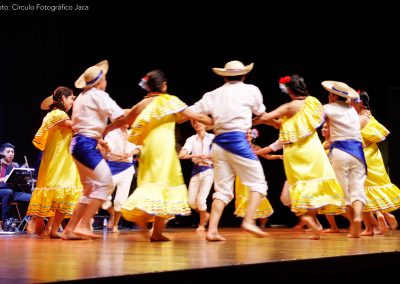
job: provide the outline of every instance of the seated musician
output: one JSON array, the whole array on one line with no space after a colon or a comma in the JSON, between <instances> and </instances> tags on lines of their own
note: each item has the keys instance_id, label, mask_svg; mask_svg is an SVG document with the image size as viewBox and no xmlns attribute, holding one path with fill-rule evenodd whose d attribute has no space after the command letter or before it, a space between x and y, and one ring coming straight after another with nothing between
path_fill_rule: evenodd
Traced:
<instances>
[{"instance_id":1,"label":"seated musician","mask_svg":"<svg viewBox=\"0 0 400 284\"><path fill-rule=\"evenodd\" d=\"M15 151L15 146L10 143L5 143L0 146L0 153L1 157L0 164L0 198L2 213L1 215L2 219L2 230L6 230L10 229L5 226L6 223L9 223L5 221L10 218L9 213L11 202L23 202L27 204L29 203L32 194L18 190L22 190L17 185L13 185L4 183L5 179L10 173L12 169L20 167L19 163L13 162Z\"/></svg>"}]
</instances>

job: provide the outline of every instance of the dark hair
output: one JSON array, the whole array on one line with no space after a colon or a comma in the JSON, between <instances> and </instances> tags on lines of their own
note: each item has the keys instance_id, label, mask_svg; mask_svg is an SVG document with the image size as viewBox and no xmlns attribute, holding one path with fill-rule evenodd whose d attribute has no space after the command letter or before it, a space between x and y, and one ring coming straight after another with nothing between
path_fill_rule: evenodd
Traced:
<instances>
[{"instance_id":1,"label":"dark hair","mask_svg":"<svg viewBox=\"0 0 400 284\"><path fill-rule=\"evenodd\" d=\"M147 73L146 77L148 77L147 84L148 87L150 92L162 92L163 83L167 81L165 74L160 70L154 70Z\"/></svg>"},{"instance_id":2,"label":"dark hair","mask_svg":"<svg viewBox=\"0 0 400 284\"><path fill-rule=\"evenodd\" d=\"M5 143L1 145L0 148L0 152L2 152L7 148L11 148L15 150L15 146L13 144L9 143Z\"/></svg>"},{"instance_id":3,"label":"dark hair","mask_svg":"<svg viewBox=\"0 0 400 284\"><path fill-rule=\"evenodd\" d=\"M73 91L70 88L62 86L60 86L56 88L53 93L53 104L50 105L50 109L51 111L54 107L56 108L64 111L67 112L64 105L62 101L62 98L63 96L68 97L74 95Z\"/></svg>"},{"instance_id":4,"label":"dark hair","mask_svg":"<svg viewBox=\"0 0 400 284\"><path fill-rule=\"evenodd\" d=\"M309 96L310 94L305 83L303 78L296 74L295 74L291 76L291 81L286 84L288 87L289 88L291 89L295 96Z\"/></svg>"},{"instance_id":5,"label":"dark hair","mask_svg":"<svg viewBox=\"0 0 400 284\"><path fill-rule=\"evenodd\" d=\"M362 101L363 104L367 110L370 110L369 101L369 97L368 93L364 90L360 90L359 96L359 100Z\"/></svg>"}]
</instances>

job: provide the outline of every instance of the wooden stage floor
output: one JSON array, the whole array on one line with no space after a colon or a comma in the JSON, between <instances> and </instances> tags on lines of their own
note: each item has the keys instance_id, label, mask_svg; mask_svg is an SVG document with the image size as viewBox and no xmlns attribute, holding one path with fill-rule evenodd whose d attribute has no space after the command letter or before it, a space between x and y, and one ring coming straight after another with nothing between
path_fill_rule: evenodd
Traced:
<instances>
[{"instance_id":1,"label":"wooden stage floor","mask_svg":"<svg viewBox=\"0 0 400 284\"><path fill-rule=\"evenodd\" d=\"M391 271L397 276L400 266L400 230L392 231L386 236L364 237L357 239L348 239L346 230L336 234L323 234L320 240L309 240L306 232L283 227L266 229L271 235L266 238L257 238L237 228L221 228L219 233L228 239L223 242L206 242L203 232L197 232L192 228L168 228L165 233L173 241L157 243L153 243L143 237L139 230L122 230L120 234L115 234L99 231L104 237L98 240L72 241L65 241L57 239L42 239L30 234L0 235L0 283L77 283L81 282L108 283L112 281L138 283L213 283L217 281L224 283L250 280L265 281L269 279L269 283L286 283L290 280L307 283L319 279L325 283L330 281L340 283L343 276L356 273L364 283L372 282L374 275L388 276Z\"/></svg>"}]
</instances>

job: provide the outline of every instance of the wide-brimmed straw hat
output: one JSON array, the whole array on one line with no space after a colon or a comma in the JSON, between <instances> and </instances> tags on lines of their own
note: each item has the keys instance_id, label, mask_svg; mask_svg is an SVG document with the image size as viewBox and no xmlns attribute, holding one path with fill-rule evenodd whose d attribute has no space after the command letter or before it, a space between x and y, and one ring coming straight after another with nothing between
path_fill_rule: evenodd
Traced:
<instances>
[{"instance_id":1,"label":"wide-brimmed straw hat","mask_svg":"<svg viewBox=\"0 0 400 284\"><path fill-rule=\"evenodd\" d=\"M108 71L109 65L107 60L103 60L95 65L88 68L85 71L75 82L75 87L81 89L93 86L98 83L101 78L106 75L107 71Z\"/></svg>"},{"instance_id":2,"label":"wide-brimmed straw hat","mask_svg":"<svg viewBox=\"0 0 400 284\"><path fill-rule=\"evenodd\" d=\"M49 96L42 101L40 106L41 110L49 110L51 105L54 103L53 96L54 95L51 95Z\"/></svg>"},{"instance_id":3,"label":"wide-brimmed straw hat","mask_svg":"<svg viewBox=\"0 0 400 284\"><path fill-rule=\"evenodd\" d=\"M342 82L332 81L323 81L321 84L326 90L333 94L346 98L354 99L359 98L359 94L352 88L346 84Z\"/></svg>"},{"instance_id":4,"label":"wide-brimmed straw hat","mask_svg":"<svg viewBox=\"0 0 400 284\"><path fill-rule=\"evenodd\" d=\"M235 76L244 75L248 73L253 69L254 63L252 63L246 66L241 62L236 60L234 60L225 64L224 68L212 68L213 71L217 74L221 76Z\"/></svg>"}]
</instances>

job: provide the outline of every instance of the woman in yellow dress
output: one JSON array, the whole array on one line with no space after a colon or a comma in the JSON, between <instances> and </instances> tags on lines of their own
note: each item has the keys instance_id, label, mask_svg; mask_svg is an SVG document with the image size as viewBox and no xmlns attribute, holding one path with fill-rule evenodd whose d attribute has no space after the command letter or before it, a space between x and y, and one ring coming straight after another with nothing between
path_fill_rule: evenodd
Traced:
<instances>
[{"instance_id":1,"label":"woman in yellow dress","mask_svg":"<svg viewBox=\"0 0 400 284\"><path fill-rule=\"evenodd\" d=\"M40 164L36 186L33 192L27 211L27 216L33 216L29 225L30 230L34 233L36 224L42 223L44 218L49 218L47 223L43 232L38 231L42 237L61 238L59 227L64 218L72 214L75 207L82 192L82 187L77 169L69 150L69 146L72 136L71 121L67 113L72 107L75 97L72 90L66 87L61 86L56 89L53 94L44 100L41 105L42 110L51 110L44 118L41 126L33 139L33 145L43 152Z\"/></svg>"},{"instance_id":2,"label":"woman in yellow dress","mask_svg":"<svg viewBox=\"0 0 400 284\"><path fill-rule=\"evenodd\" d=\"M236 176L235 183L235 209L234 214L239 217L244 217L247 209L248 197L249 190L247 186L243 185L240 180L239 176ZM268 220L268 217L273 214L273 209L268 199L266 197L262 198L259 206L256 211L254 218L258 219L260 228L264 229ZM256 151L262 148L260 146L253 143L255 139L259 136L258 130L254 128L255 129L249 129L247 133L247 139L253 151ZM270 160L281 159L284 157L281 155L276 155L268 154L263 156L265 158Z\"/></svg>"},{"instance_id":3,"label":"woman in yellow dress","mask_svg":"<svg viewBox=\"0 0 400 284\"><path fill-rule=\"evenodd\" d=\"M392 183L386 171L382 156L378 146L378 143L386 139L390 132L372 116L369 105L369 95L364 91L360 91L360 98L353 106L360 115L361 133L363 140L363 148L368 170L365 183L365 187L367 202L364 209L363 218L366 228L361 234L365 236L374 236L374 231L373 229L376 225L376 221L372 213L376 214L378 221L378 226L377 234L384 234L388 232L389 228L395 230L398 226L396 218L388 212L394 211L400 207L400 189Z\"/></svg>"},{"instance_id":4,"label":"woman in yellow dress","mask_svg":"<svg viewBox=\"0 0 400 284\"><path fill-rule=\"evenodd\" d=\"M188 202L188 195L175 146L175 128L176 122L181 122L191 119L197 120L210 127L213 122L210 117L196 113L188 109L186 104L175 96L166 93L167 89L167 81L163 72L159 70L153 70L144 77L139 85L149 92L143 100L133 107L129 113L124 117L115 121L107 126L105 133L125 123L131 124L129 137L129 141L142 146L140 154L137 181L137 187L122 206L122 216L127 220L135 222L145 231L148 222L154 222L149 241L156 242L169 240L163 233L165 222L176 215L190 215L190 208Z\"/></svg>"},{"instance_id":5,"label":"woman in yellow dress","mask_svg":"<svg viewBox=\"0 0 400 284\"><path fill-rule=\"evenodd\" d=\"M337 180L327 156L323 148L316 129L321 126L324 121L323 106L315 97L310 96L303 78L297 75L280 78L280 88L289 95L292 101L283 105L272 111L264 114L255 120L253 124L266 122L276 119L282 118L279 136L279 140L284 144L283 153L284 168L289 186L291 209L296 215L301 215L302 220L308 225L312 233L309 239L319 239L322 229L316 222L316 214L339 214L344 212L345 208L344 192ZM262 155L262 149L255 154Z\"/></svg>"}]
</instances>

